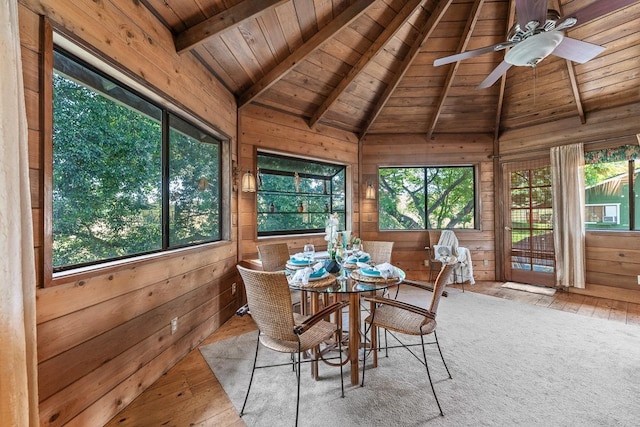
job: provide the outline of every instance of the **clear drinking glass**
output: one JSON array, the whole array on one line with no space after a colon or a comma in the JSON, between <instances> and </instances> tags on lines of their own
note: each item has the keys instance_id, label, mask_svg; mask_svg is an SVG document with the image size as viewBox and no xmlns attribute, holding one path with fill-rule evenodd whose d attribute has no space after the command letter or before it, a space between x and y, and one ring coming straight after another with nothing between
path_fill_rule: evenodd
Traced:
<instances>
[{"instance_id":1,"label":"clear drinking glass","mask_svg":"<svg viewBox=\"0 0 640 427\"><path fill-rule=\"evenodd\" d=\"M343 247L339 245L336 249L335 256L335 260L338 264L340 268L340 271L338 277L343 279L344 275L344 268L343 264L345 256L345 252Z\"/></svg>"},{"instance_id":2,"label":"clear drinking glass","mask_svg":"<svg viewBox=\"0 0 640 427\"><path fill-rule=\"evenodd\" d=\"M308 260L309 264L311 264L314 258L315 254L315 249L313 244L305 244L303 248L303 253L304 257Z\"/></svg>"}]
</instances>

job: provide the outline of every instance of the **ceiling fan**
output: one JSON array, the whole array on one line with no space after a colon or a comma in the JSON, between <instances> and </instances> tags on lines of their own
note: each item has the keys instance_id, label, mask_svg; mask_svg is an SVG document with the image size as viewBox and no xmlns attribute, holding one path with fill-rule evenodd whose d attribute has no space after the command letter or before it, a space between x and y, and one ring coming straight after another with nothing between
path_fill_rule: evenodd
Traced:
<instances>
[{"instance_id":1,"label":"ceiling fan","mask_svg":"<svg viewBox=\"0 0 640 427\"><path fill-rule=\"evenodd\" d=\"M637 2L637 0L597 0L567 16L560 16L558 12L547 8L547 0L515 0L517 20L508 33L506 41L495 45L465 52L434 60L434 66L444 65L491 52L498 51L510 48L506 53L504 59L476 88L480 89L491 87L512 65L534 67L550 54L579 63L587 62L603 51L604 47L582 41L565 36L564 30L584 24L592 20Z\"/></svg>"}]
</instances>

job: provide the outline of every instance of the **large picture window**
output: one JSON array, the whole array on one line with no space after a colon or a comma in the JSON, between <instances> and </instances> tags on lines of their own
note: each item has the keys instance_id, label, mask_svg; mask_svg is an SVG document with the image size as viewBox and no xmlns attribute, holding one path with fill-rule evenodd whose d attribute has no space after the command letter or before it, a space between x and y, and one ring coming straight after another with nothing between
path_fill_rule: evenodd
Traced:
<instances>
[{"instance_id":1,"label":"large picture window","mask_svg":"<svg viewBox=\"0 0 640 427\"><path fill-rule=\"evenodd\" d=\"M327 218L332 212L338 215L340 229L345 229L346 217L346 166L289 157L267 153L258 153L257 160L258 169L257 216L258 236L281 235L287 234L324 232Z\"/></svg>"},{"instance_id":2,"label":"large picture window","mask_svg":"<svg viewBox=\"0 0 640 427\"><path fill-rule=\"evenodd\" d=\"M54 271L199 243L221 240L220 205L221 142L206 132L147 100L133 91L60 50L54 51L53 102L53 239L52 250Z\"/></svg>"},{"instance_id":3,"label":"large picture window","mask_svg":"<svg viewBox=\"0 0 640 427\"><path fill-rule=\"evenodd\" d=\"M640 191L637 178L640 173L640 147L628 145L622 147L593 151L585 153L585 229L608 230L640 230Z\"/></svg>"},{"instance_id":4,"label":"large picture window","mask_svg":"<svg viewBox=\"0 0 640 427\"><path fill-rule=\"evenodd\" d=\"M407 230L461 228L472 229L476 227L476 193L475 170L474 166L441 166L443 167L379 168L379 229L384 230Z\"/></svg>"}]
</instances>

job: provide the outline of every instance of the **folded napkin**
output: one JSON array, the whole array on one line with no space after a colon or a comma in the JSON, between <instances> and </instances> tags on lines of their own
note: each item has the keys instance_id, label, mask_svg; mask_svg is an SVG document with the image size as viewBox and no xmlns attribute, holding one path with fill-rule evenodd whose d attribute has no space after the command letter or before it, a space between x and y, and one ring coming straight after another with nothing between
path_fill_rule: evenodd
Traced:
<instances>
[{"instance_id":1,"label":"folded napkin","mask_svg":"<svg viewBox=\"0 0 640 427\"><path fill-rule=\"evenodd\" d=\"M367 253L361 253L361 254L357 256L355 255L351 255L346 258L345 262L348 263L366 262L370 260L370 255Z\"/></svg>"},{"instance_id":2,"label":"folded napkin","mask_svg":"<svg viewBox=\"0 0 640 427\"><path fill-rule=\"evenodd\" d=\"M290 261L293 265L294 264L300 265L309 264L309 259L305 257L303 253L298 253L293 255L290 257Z\"/></svg>"},{"instance_id":3,"label":"folded napkin","mask_svg":"<svg viewBox=\"0 0 640 427\"><path fill-rule=\"evenodd\" d=\"M294 275L291 280L291 283L297 283L308 284L310 278L317 278L321 277L326 271L322 262L318 262L311 267L307 267L296 271Z\"/></svg>"},{"instance_id":4,"label":"folded napkin","mask_svg":"<svg viewBox=\"0 0 640 427\"><path fill-rule=\"evenodd\" d=\"M397 271L395 267L389 263L385 263L379 264L374 267L364 263L359 263L356 264L361 270L364 274L370 274L379 275L385 279L390 278L397 277Z\"/></svg>"},{"instance_id":5,"label":"folded napkin","mask_svg":"<svg viewBox=\"0 0 640 427\"><path fill-rule=\"evenodd\" d=\"M390 278L397 277L397 271L395 267L389 263L385 263L377 265L376 265L375 269L380 272L381 276L385 278L385 279Z\"/></svg>"}]
</instances>

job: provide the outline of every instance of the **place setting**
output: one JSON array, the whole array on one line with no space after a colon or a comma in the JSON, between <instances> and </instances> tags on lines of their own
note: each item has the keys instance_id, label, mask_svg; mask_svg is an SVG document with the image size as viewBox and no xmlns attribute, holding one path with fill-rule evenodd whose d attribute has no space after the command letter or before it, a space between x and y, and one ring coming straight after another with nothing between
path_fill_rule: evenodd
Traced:
<instances>
[{"instance_id":1,"label":"place setting","mask_svg":"<svg viewBox=\"0 0 640 427\"><path fill-rule=\"evenodd\" d=\"M400 272L398 268L389 263L384 263L373 265L363 262L356 262L356 269L352 270L350 274L353 279L359 282L378 283L384 283L392 279L396 279L400 277Z\"/></svg>"},{"instance_id":2,"label":"place setting","mask_svg":"<svg viewBox=\"0 0 640 427\"><path fill-rule=\"evenodd\" d=\"M293 271L288 275L288 279L290 286L301 287L299 288L322 287L332 285L336 280L335 276L326 270L324 262L318 262L311 266L304 266Z\"/></svg>"},{"instance_id":3,"label":"place setting","mask_svg":"<svg viewBox=\"0 0 640 427\"><path fill-rule=\"evenodd\" d=\"M303 248L303 252L292 255L286 264L287 269L295 271L296 270L304 269L311 266L315 258L315 248L313 244L305 244Z\"/></svg>"}]
</instances>

